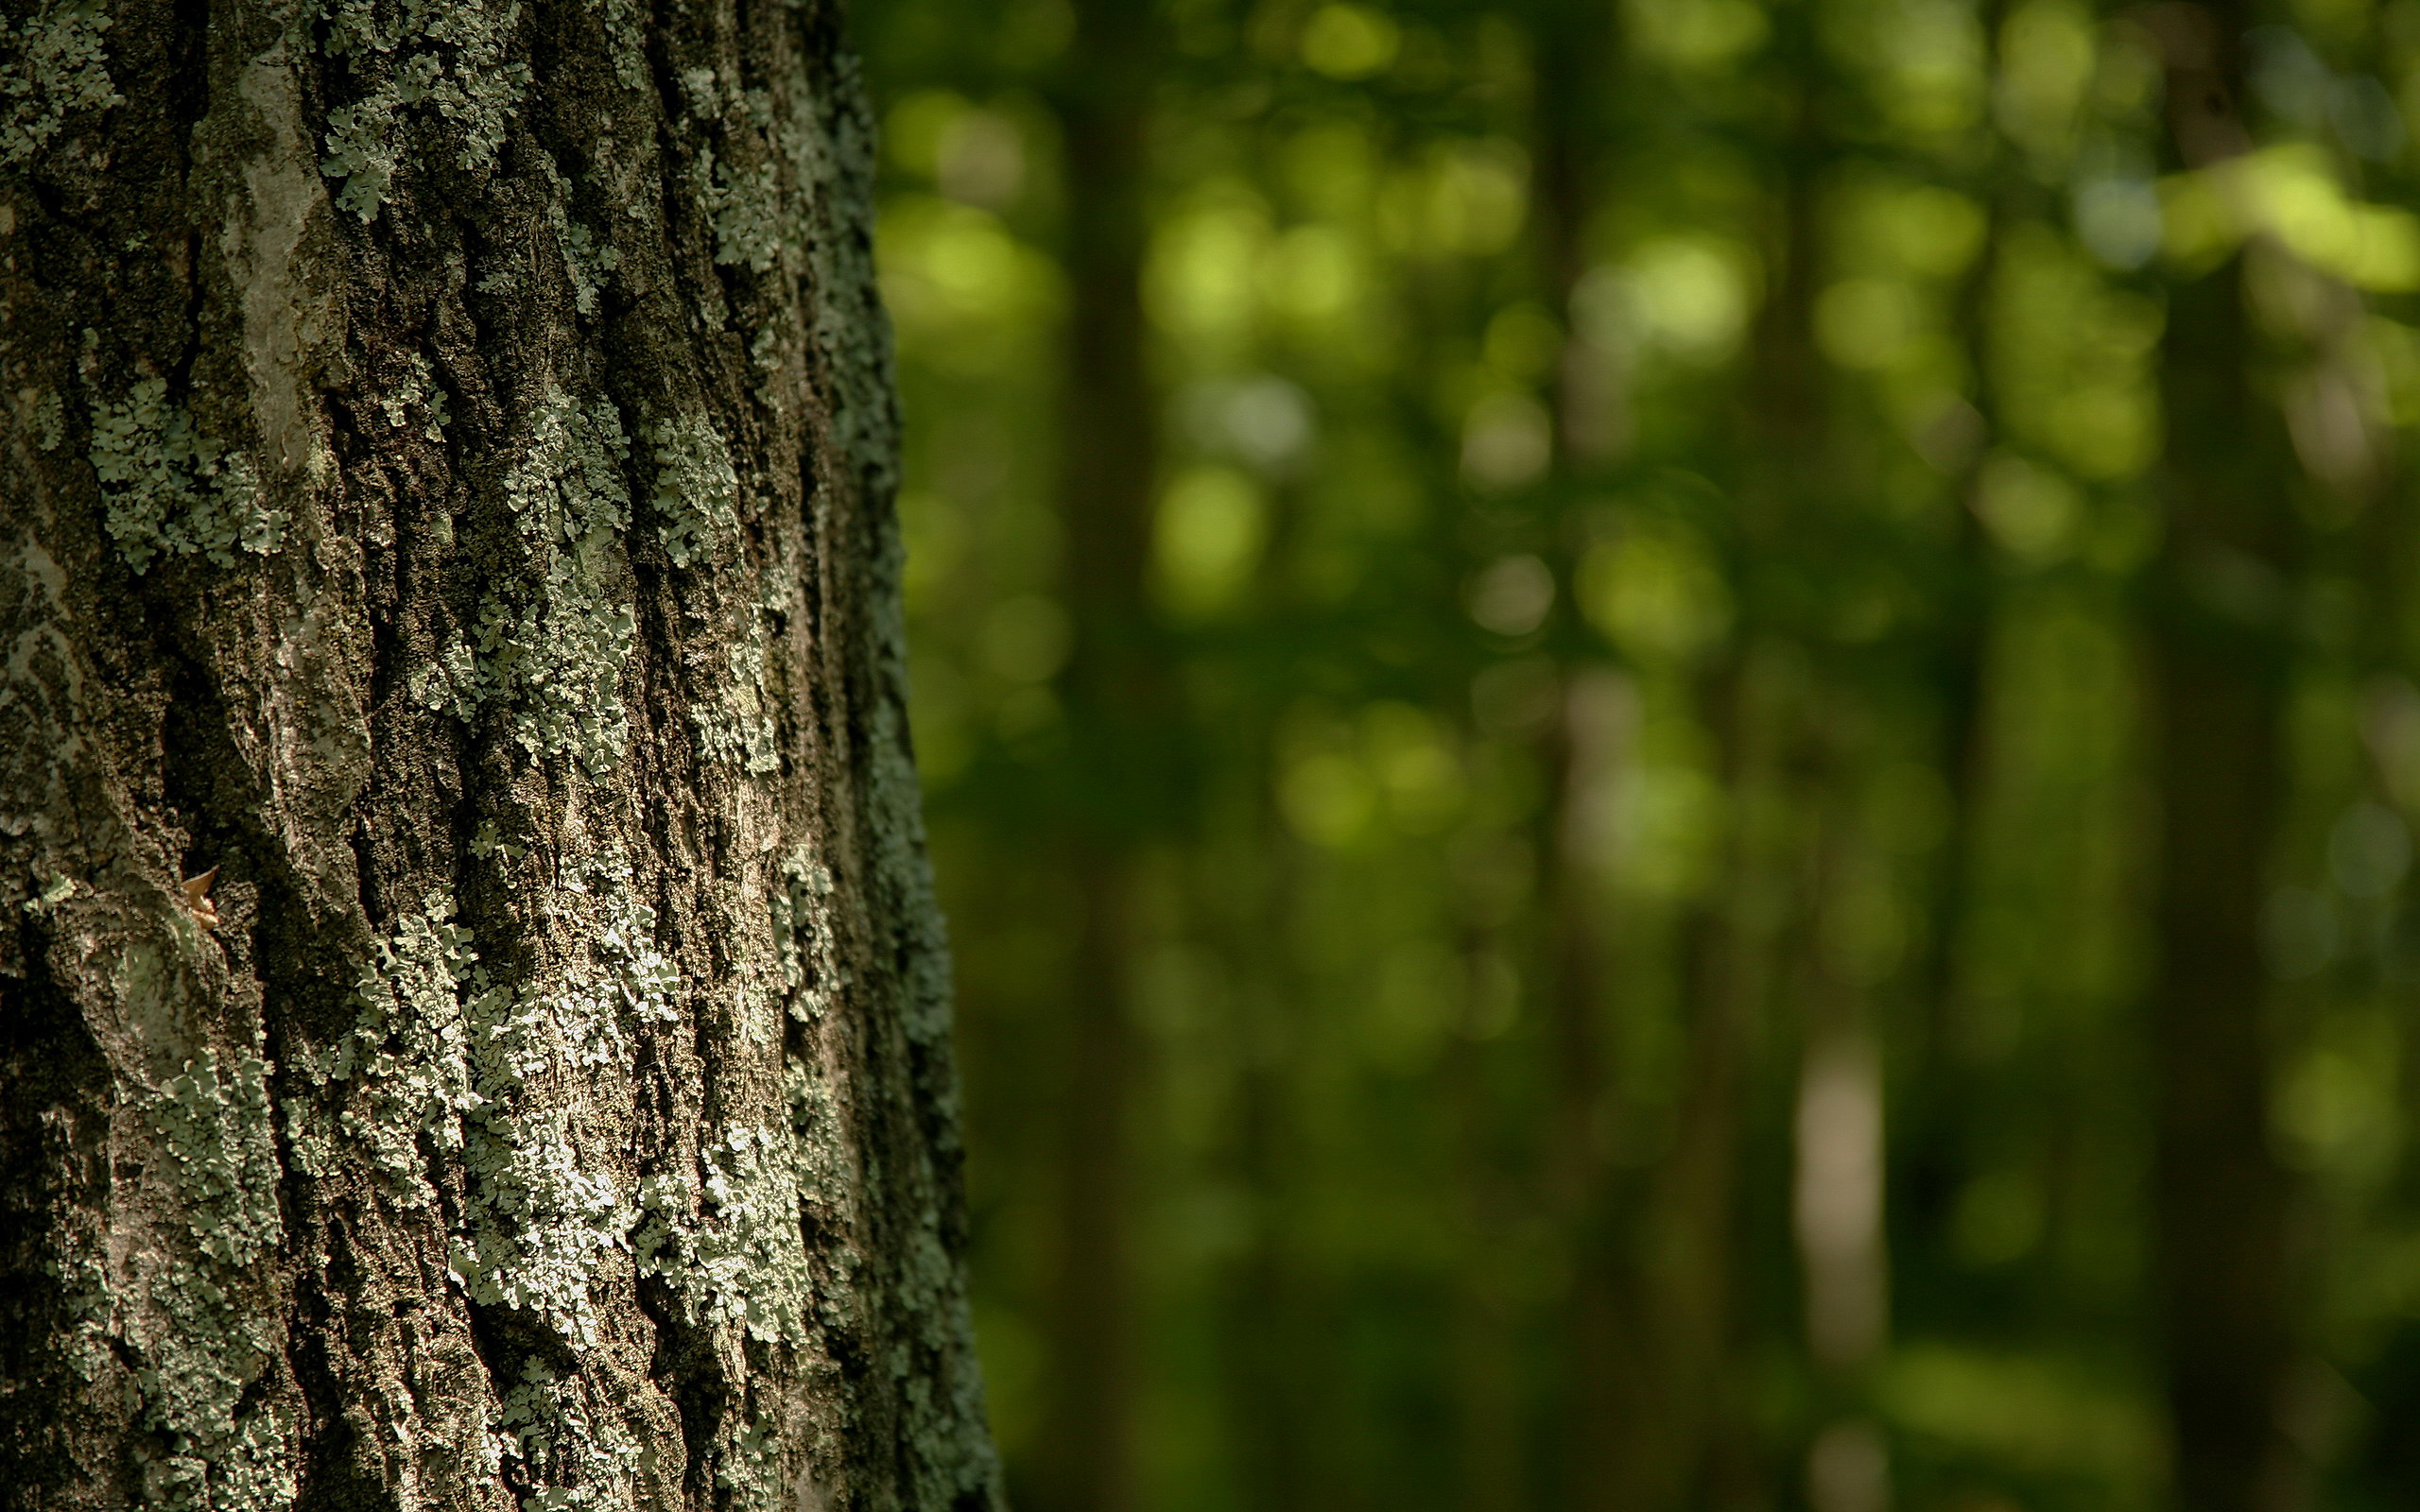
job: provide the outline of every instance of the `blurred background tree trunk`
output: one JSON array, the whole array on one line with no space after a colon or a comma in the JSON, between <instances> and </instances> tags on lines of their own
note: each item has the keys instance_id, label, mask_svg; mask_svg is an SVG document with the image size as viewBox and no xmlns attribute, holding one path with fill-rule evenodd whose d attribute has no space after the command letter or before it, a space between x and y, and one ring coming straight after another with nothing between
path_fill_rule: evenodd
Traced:
<instances>
[{"instance_id":1,"label":"blurred background tree trunk","mask_svg":"<svg viewBox=\"0 0 2420 1512\"><path fill-rule=\"evenodd\" d=\"M2281 255L2258 238L2210 271L2172 282L2160 368L2167 443L2160 469L2167 534L2155 571L2150 632L2152 754L2159 790L2152 1024L2157 1065L2156 1274L2179 1504L2219 1512L2275 1512L2303 1505L2287 1396L2292 1357L2285 1179L2271 1151L2271 980L2261 945L2273 845L2288 782L2285 722L2296 586L2290 453L2278 409L2260 385L2263 354L2254 337L2248 276L2256 258ZM2167 70L2166 105L2174 159L2187 168L2211 169L2250 150L2241 107L2246 7L2231 3L2162 11L2156 34Z\"/></svg>"},{"instance_id":2,"label":"blurred background tree trunk","mask_svg":"<svg viewBox=\"0 0 2420 1512\"><path fill-rule=\"evenodd\" d=\"M1170 746L1146 581L1158 460L1159 406L1147 358L1142 292L1150 110L1159 60L1159 29L1150 6L1087 0L1076 9L1073 41L1055 94L1064 148L1069 306L1058 440L1065 591L1073 610L1073 641L1063 682L1071 724L1069 869L1078 915L1061 1117L1064 1143L1049 1345L1051 1460L1043 1490L1045 1512L1129 1512L1133 1501L1136 1306L1130 1258L1134 1220L1134 1101L1141 1047L1130 1016L1144 857L1139 836L1158 809L1150 788L1167 767L1155 758Z\"/></svg>"},{"instance_id":3,"label":"blurred background tree trunk","mask_svg":"<svg viewBox=\"0 0 2420 1512\"><path fill-rule=\"evenodd\" d=\"M959 1260L964 1241L948 978L907 739L889 336L871 277L871 122L830 5L653 10L641 6L150 4L20 7L0 29L0 76L14 81L0 158L0 643L12 648L0 717L0 1503L14 1508L995 1507L999 1503Z\"/></svg>"},{"instance_id":4,"label":"blurred background tree trunk","mask_svg":"<svg viewBox=\"0 0 2420 1512\"><path fill-rule=\"evenodd\" d=\"M1557 644L1553 690L1536 745L1543 791L1536 830L1545 940L1538 972L1546 992L1555 1075L1552 1130L1543 1177L1569 1246L1570 1288L1564 1311L1569 1373L1567 1500L1577 1508L1637 1505L1642 1444L1630 1428L1643 1410L1638 1389L1653 1373L1636 1306L1636 1168L1617 1159L1620 1078L1616 1040L1617 904L1611 884L1607 810L1624 739L1626 686L1593 645ZM1555 597L1570 597L1586 536L1581 491L1616 458L1618 423L1593 353L1573 327L1574 296L1586 268L1592 224L1613 189L1607 78L1618 73L1617 17L1613 8L1579 0L1542 0L1531 18L1532 234L1546 308L1559 338L1547 377L1548 517L1543 543L1551 583L1542 619Z\"/></svg>"}]
</instances>

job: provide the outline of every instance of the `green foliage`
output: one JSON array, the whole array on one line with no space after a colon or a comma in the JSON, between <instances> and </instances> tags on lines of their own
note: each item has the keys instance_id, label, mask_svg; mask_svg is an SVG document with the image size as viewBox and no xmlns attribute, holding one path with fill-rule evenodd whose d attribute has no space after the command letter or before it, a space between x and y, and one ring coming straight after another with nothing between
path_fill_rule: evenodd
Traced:
<instances>
[{"instance_id":1,"label":"green foliage","mask_svg":"<svg viewBox=\"0 0 2420 1512\"><path fill-rule=\"evenodd\" d=\"M2150 1508L2168 1493L2152 1174L2156 669L2142 648L2174 601L2227 606L2295 710L2261 930L2275 1040L2260 1128L2299 1182L2297 1345L2348 1383L2341 1435L2312 1449L2317 1506L2368 1507L2420 1494L2372 1429L2415 1412L2414 1262L2411 829L2420 818L2411 425L2420 419L2409 124L2420 38L2406 9L2363 3L2246 12L2246 154L2188 166L2171 138L2156 25L2067 0L1708 0L1077 5L915 0L860 17L885 112L880 272L898 336L914 726L959 974L980 1332L1015 1499L1043 1512L1080 1503L1065 1467L1127 1458L1137 1505L1170 1512L1340 1500L1502 1506L1606 1504ZM2214 550L2176 568L2178 469L2282 418L2293 451L2246 490L2291 513L2290 570ZM2233 428L2180 420L2168 351L2201 280L2244 268L2239 360L2261 399ZM1123 340L1150 392L1139 481L1076 366ZM1133 1300L1108 1325L1066 1300L1102 1232L1121 1242ZM1111 1381L1133 1406L1123 1445L1082 1441L1070 1401ZM1837 1345L1841 1264L1887 1326Z\"/></svg>"}]
</instances>

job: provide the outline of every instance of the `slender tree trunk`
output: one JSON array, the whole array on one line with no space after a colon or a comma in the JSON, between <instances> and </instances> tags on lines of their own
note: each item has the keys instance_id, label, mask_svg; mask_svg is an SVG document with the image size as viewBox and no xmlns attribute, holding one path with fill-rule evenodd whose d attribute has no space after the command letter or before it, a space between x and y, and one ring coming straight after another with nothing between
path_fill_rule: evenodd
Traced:
<instances>
[{"instance_id":1,"label":"slender tree trunk","mask_svg":"<svg viewBox=\"0 0 2420 1512\"><path fill-rule=\"evenodd\" d=\"M2154 1282L2164 1331L2179 1504L2208 1512L2289 1506L2292 1457L2278 1411L2290 1352L2283 1177L2270 1152L2264 1015L2268 978L2256 943L2273 830L2281 804L2287 553L2293 529L2284 489L2290 465L2277 414L2255 386L2243 256L2171 291L2161 367L2168 440L2162 472L2169 529L2156 577L2150 631L2155 768L2163 808L2156 842L2155 976L2150 1006L2159 1092ZM2223 162L2245 146L2235 105L2240 79L2236 50L2248 18L2232 7L2173 8L2163 15L2169 115L2179 159L2189 168Z\"/></svg>"},{"instance_id":2,"label":"slender tree trunk","mask_svg":"<svg viewBox=\"0 0 2420 1512\"><path fill-rule=\"evenodd\" d=\"M1317 1000L1301 939L1315 862L1277 811L1270 758L1277 745L1263 720L1251 731L1255 757L1234 827L1248 841L1195 873L1226 896L1195 895L1192 918L1219 921L1229 975L1234 1182L1247 1194L1250 1236L1233 1261L1219 1301L1225 1368L1219 1406L1236 1443L1234 1485L1253 1512L1335 1512L1357 1490L1337 1474L1349 1408L1341 1398L1333 1281L1317 1268L1314 1170L1307 1162L1303 1074L1321 1049L1298 1005Z\"/></svg>"},{"instance_id":3,"label":"slender tree trunk","mask_svg":"<svg viewBox=\"0 0 2420 1512\"><path fill-rule=\"evenodd\" d=\"M1285 1025L1262 1023L1243 1026L1244 1046L1236 1088L1238 1173L1252 1197L1251 1238L1222 1298L1229 1370L1225 1410L1236 1435L1236 1482L1254 1512L1289 1512L1298 1507L1336 1505L1318 1494L1331 1456L1317 1452L1327 1443L1318 1429L1334 1416L1321 1391L1332 1317L1315 1305L1301 1255L1302 1204L1296 1174L1303 1146L1293 1111ZM1279 1004L1302 1001L1294 996L1274 999ZM1267 937L1285 939L1282 926Z\"/></svg>"},{"instance_id":4,"label":"slender tree trunk","mask_svg":"<svg viewBox=\"0 0 2420 1512\"><path fill-rule=\"evenodd\" d=\"M1944 463L1952 466L1955 515L1937 607L1932 682L1939 700L1938 763L1948 799L1945 828L1932 870L1927 926L1917 966L1916 1067L1899 1102L1900 1139L1910 1205L1925 1213L1946 1213L1959 1173L1960 1137L1970 1087L1955 1048L1966 919L1971 907L1991 757L1988 721L1991 641L1999 595L1992 550L1981 524L1982 489L2001 417L1993 370L1992 310L2003 242L2014 219L2015 174L1996 135L1986 165L1985 219L1980 249L1954 297L1953 332L1972 370L1971 437L1959 438L1955 417L1936 429ZM2006 7L2000 0L1985 0L1977 16L1984 38L1983 78L1991 85L1999 77L1998 44Z\"/></svg>"},{"instance_id":5,"label":"slender tree trunk","mask_svg":"<svg viewBox=\"0 0 2420 1512\"><path fill-rule=\"evenodd\" d=\"M1846 775L1856 769L1863 741L1857 688L1824 657L1824 629L1782 602L1784 645L1804 655L1803 686L1786 712L1778 751L1794 839L1783 986L1794 1000L1799 1060L1792 1125L1794 1172L1790 1209L1801 1271L1806 1346L1818 1374L1821 1410L1829 1418L1809 1446L1806 1494L1817 1512L1879 1512L1889 1502L1888 1471L1877 1433L1862 1417L1861 1400L1889 1328L1887 1254L1883 1218L1883 1090L1864 988L1841 971L1837 918L1847 862L1857 843ZM1821 44L1800 18L1784 45L1806 67L1781 154L1785 175L1772 295L1759 318L1751 393L1763 470L1743 503L1748 549L1766 559L1789 559L1821 573L1830 554L1850 549L1825 518L1840 491L1814 321L1817 292L1824 276L1820 198L1834 156Z\"/></svg>"},{"instance_id":6,"label":"slender tree trunk","mask_svg":"<svg viewBox=\"0 0 2420 1512\"><path fill-rule=\"evenodd\" d=\"M1570 1502L1574 1506L1617 1508L1632 1502L1642 1446L1627 1429L1635 1417L1637 1393L1647 1375L1635 1305L1635 1235L1632 1184L1609 1157L1609 1127L1616 1095L1607 1030L1612 897L1600 857L1604 799L1623 710L1620 686L1609 671L1566 670L1547 747L1555 782L1544 846L1554 1018L1549 1029L1558 1079L1550 1177L1574 1260L1565 1326L1570 1366Z\"/></svg>"},{"instance_id":7,"label":"slender tree trunk","mask_svg":"<svg viewBox=\"0 0 2420 1512\"><path fill-rule=\"evenodd\" d=\"M1495 929L1473 918L1457 923L1461 968L1458 1021L1446 1049L1442 1079L1452 1123L1457 1214L1462 1226L1462 1251L1457 1263L1453 1348L1458 1482L1451 1503L1463 1512L1514 1512L1529 1504L1521 1389L1518 1299L1507 1280L1502 1237L1514 1221L1519 1208L1504 1174L1487 1077L1487 1040L1498 986L1488 978Z\"/></svg>"},{"instance_id":8,"label":"slender tree trunk","mask_svg":"<svg viewBox=\"0 0 2420 1512\"><path fill-rule=\"evenodd\" d=\"M1701 704L1731 807L1716 884L1685 910L1673 940L1685 1023L1674 1146L1655 1176L1651 1224L1662 1239L1643 1269L1647 1312L1656 1322L1658 1384L1639 1434L1649 1470L1639 1505L1668 1509L1706 1503L1717 1446L1730 1426L1729 1368L1735 1352L1734 1251L1747 1009L1754 989L1748 902L1738 891L1753 882L1759 861L1741 814L1768 759L1750 747L1759 711L1748 707L1740 654L1727 648L1703 675Z\"/></svg>"},{"instance_id":9,"label":"slender tree trunk","mask_svg":"<svg viewBox=\"0 0 2420 1512\"><path fill-rule=\"evenodd\" d=\"M208 5L22 6L0 30L0 77L14 78L0 142L0 1505L15 1508L951 1508L999 1504L963 1298L948 988L905 730L887 335L870 280L869 124L831 5L643 6L225 0Z\"/></svg>"},{"instance_id":10,"label":"slender tree trunk","mask_svg":"<svg viewBox=\"0 0 2420 1512\"><path fill-rule=\"evenodd\" d=\"M1046 1439L1046 1512L1125 1512L1134 1499L1131 1106L1140 1050L1129 1014L1138 859L1134 826L1148 804L1135 784L1156 767L1138 751L1151 738L1157 678L1148 644L1145 589L1157 454L1155 392L1147 370L1141 270L1146 234L1142 201L1150 82L1155 59L1150 8L1131 0L1084 0L1059 95L1067 173L1070 318L1061 437L1066 590L1076 627L1064 686L1075 741L1072 872L1082 921L1076 979L1069 984L1073 1038L1064 1099L1064 1159L1051 1332L1052 1388Z\"/></svg>"},{"instance_id":11,"label":"slender tree trunk","mask_svg":"<svg viewBox=\"0 0 2420 1512\"><path fill-rule=\"evenodd\" d=\"M1637 1447L1625 1430L1643 1359L1635 1339L1629 1202L1607 1145L1617 1082L1607 1028L1614 901L1603 863L1600 816L1618 735L1620 689L1597 655L1575 649L1563 657L1553 713L1537 743L1548 798L1537 826L1547 932L1545 963L1556 1096L1549 1186L1572 1251L1566 1318L1569 1412L1566 1499L1577 1507L1615 1507L1632 1501ZM1606 462L1611 428L1598 412L1606 399L1600 358L1571 325L1572 296L1586 268L1589 223L1605 192L1601 102L1616 72L1613 8L1582 0L1538 0L1531 16L1534 94L1530 130L1537 167L1532 224L1539 275L1554 316L1566 326L1551 389L1551 489L1562 489Z\"/></svg>"},{"instance_id":12,"label":"slender tree trunk","mask_svg":"<svg viewBox=\"0 0 2420 1512\"><path fill-rule=\"evenodd\" d=\"M1844 977L1837 963L1840 901L1850 885L1847 869L1858 837L1842 794L1838 733L1819 729L1807 737L1799 799L1807 835L1802 862L1790 989L1797 1001L1802 1061L1794 1126L1796 1167L1792 1211L1805 1289L1805 1317L1810 1352L1836 1396L1853 1400L1886 1340L1889 1311L1882 1206L1884 1152L1879 1054L1863 987ZM1801 716L1819 725L1843 719L1842 699Z\"/></svg>"}]
</instances>

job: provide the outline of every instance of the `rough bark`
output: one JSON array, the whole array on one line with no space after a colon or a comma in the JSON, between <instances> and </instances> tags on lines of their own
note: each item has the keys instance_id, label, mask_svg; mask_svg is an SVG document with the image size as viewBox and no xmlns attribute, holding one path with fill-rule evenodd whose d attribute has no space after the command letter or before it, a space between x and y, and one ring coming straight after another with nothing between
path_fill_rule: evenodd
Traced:
<instances>
[{"instance_id":1,"label":"rough bark","mask_svg":"<svg viewBox=\"0 0 2420 1512\"><path fill-rule=\"evenodd\" d=\"M15 1508L987 1508L999 1504L963 1300L947 981L905 731L887 338L869 274L869 124L832 5L224 0L13 0L0 30L0 1506Z\"/></svg>"}]
</instances>

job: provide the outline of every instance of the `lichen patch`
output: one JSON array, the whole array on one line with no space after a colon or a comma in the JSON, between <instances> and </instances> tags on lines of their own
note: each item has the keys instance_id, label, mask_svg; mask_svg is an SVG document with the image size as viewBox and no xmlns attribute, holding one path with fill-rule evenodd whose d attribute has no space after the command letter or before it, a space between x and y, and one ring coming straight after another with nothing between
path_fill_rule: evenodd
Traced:
<instances>
[{"instance_id":1,"label":"lichen patch","mask_svg":"<svg viewBox=\"0 0 2420 1512\"><path fill-rule=\"evenodd\" d=\"M170 1177L182 1197L188 1223L203 1252L232 1266L247 1267L276 1247L283 1233L275 1190L281 1175L270 1119L267 1061L250 1052L237 1057L222 1077L215 1052L205 1049L153 1096L148 1115L170 1159Z\"/></svg>"},{"instance_id":2,"label":"lichen patch","mask_svg":"<svg viewBox=\"0 0 2420 1512\"><path fill-rule=\"evenodd\" d=\"M566 1091L610 1079L628 1059L631 1026L677 1019L682 978L653 942L654 911L629 893L627 862L612 850L566 868L554 903L586 943L578 958L534 981L499 982L478 957L471 933L453 921L453 899L439 891L400 920L357 985L355 1025L312 1071L322 1083L347 1084L337 1125L346 1144L365 1151L400 1197L425 1207L440 1183L461 1192L448 1249L451 1274L472 1301L527 1311L572 1343L593 1338L599 1275L627 1247L640 1211L610 1152L596 1150L586 1100ZM311 1139L305 1156L311 1170L326 1169L337 1157L335 1140Z\"/></svg>"},{"instance_id":3,"label":"lichen patch","mask_svg":"<svg viewBox=\"0 0 2420 1512\"><path fill-rule=\"evenodd\" d=\"M528 550L535 582L493 589L483 599L474 632L475 654L470 685L450 690L470 704L497 704L509 711L516 739L530 755L573 756L592 776L603 776L618 765L630 733L619 680L634 637L635 620L621 593L628 567L621 541L631 519L631 498L623 472L630 447L618 412L608 400L580 404L553 388L539 410L523 455L505 478L504 496Z\"/></svg>"},{"instance_id":4,"label":"lichen patch","mask_svg":"<svg viewBox=\"0 0 2420 1512\"><path fill-rule=\"evenodd\" d=\"M493 169L531 79L527 63L510 56L510 41L522 15L517 2L493 9L477 0L333 0L320 8L329 57L343 60L359 94L353 101L329 111L322 173L342 184L335 203L367 222L376 215L399 169L424 144L450 149L456 167L478 172Z\"/></svg>"},{"instance_id":5,"label":"lichen patch","mask_svg":"<svg viewBox=\"0 0 2420 1512\"><path fill-rule=\"evenodd\" d=\"M71 115L125 103L112 85L102 43L112 19L93 0L54 1L17 21L0 18L0 171L23 168L52 144Z\"/></svg>"},{"instance_id":6,"label":"lichen patch","mask_svg":"<svg viewBox=\"0 0 2420 1512\"><path fill-rule=\"evenodd\" d=\"M233 566L236 550L256 554L274 552L284 541L285 511L264 504L251 459L217 438L203 434L185 407L168 401L166 380L151 377L136 382L122 400L94 404L90 459L101 483L106 528L130 567L140 576L160 557L202 556L221 567Z\"/></svg>"}]
</instances>

